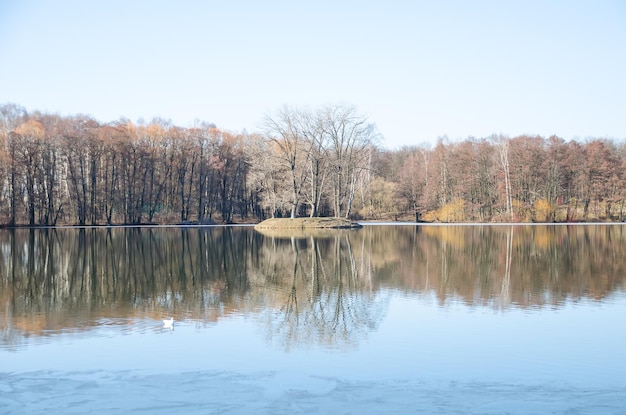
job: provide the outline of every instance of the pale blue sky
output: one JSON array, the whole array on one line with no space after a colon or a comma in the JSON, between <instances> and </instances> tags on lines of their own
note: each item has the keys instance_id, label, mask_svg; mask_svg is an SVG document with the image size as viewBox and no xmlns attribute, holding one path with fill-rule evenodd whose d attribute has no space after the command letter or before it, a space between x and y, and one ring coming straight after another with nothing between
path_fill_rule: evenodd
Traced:
<instances>
[{"instance_id":1,"label":"pale blue sky","mask_svg":"<svg viewBox=\"0 0 626 415\"><path fill-rule=\"evenodd\" d=\"M377 124L387 148L430 142L445 134L452 140L502 133L511 136L522 134L558 135L566 139L593 137L626 138L626 0L550 1L306 1L134 1L0 0L0 103L15 102L28 108L67 115L84 113L106 123L124 117L135 121L159 116L188 127L196 118L230 131L256 131L265 114L286 104L314 108L324 104L351 104Z\"/></svg>"}]
</instances>

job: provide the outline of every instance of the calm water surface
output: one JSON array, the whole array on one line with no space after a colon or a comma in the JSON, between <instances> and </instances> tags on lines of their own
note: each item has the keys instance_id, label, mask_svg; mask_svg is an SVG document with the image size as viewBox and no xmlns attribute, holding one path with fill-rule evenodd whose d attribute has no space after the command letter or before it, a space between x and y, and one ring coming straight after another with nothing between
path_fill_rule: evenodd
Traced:
<instances>
[{"instance_id":1,"label":"calm water surface","mask_svg":"<svg viewBox=\"0 0 626 415\"><path fill-rule=\"evenodd\" d=\"M404 226L366 226L361 230L289 235L259 233L250 227L155 228L0 230L0 413L104 413L133 412L166 413L626 413L626 371L624 318L626 314L626 225ZM162 320L172 316L175 321L173 328L165 327Z\"/></svg>"}]
</instances>

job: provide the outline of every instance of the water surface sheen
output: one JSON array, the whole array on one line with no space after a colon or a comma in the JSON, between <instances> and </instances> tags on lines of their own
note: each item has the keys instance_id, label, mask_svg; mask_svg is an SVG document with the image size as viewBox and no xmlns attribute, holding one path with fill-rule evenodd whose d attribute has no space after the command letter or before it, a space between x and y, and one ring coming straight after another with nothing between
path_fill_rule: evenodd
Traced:
<instances>
[{"instance_id":1,"label":"water surface sheen","mask_svg":"<svg viewBox=\"0 0 626 415\"><path fill-rule=\"evenodd\" d=\"M0 413L97 413L126 412L173 413L408 413L626 413L626 392L623 318L626 314L626 225L501 225L445 226L387 225L287 237L258 232L249 227L0 229ZM162 320L173 316L174 328L166 327Z\"/></svg>"}]
</instances>

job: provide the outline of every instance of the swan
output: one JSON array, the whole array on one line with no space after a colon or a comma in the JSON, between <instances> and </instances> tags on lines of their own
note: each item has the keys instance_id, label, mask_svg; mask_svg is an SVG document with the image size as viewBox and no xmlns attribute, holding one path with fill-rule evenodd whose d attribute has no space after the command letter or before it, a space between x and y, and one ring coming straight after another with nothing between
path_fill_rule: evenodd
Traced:
<instances>
[{"instance_id":1,"label":"swan","mask_svg":"<svg viewBox=\"0 0 626 415\"><path fill-rule=\"evenodd\" d=\"M162 320L164 325L164 327L169 328L173 328L174 322L173 316L168 319Z\"/></svg>"}]
</instances>

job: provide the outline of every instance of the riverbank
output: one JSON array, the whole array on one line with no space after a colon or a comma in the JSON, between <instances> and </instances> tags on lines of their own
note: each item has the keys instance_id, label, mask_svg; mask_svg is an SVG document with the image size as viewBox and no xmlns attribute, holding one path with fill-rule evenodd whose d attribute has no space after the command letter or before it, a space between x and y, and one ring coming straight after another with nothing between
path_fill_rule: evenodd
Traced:
<instances>
[{"instance_id":1,"label":"riverbank","mask_svg":"<svg viewBox=\"0 0 626 415\"><path fill-rule=\"evenodd\" d=\"M355 229L363 227L359 223L343 218L330 217L318 218L276 218L268 219L255 225L255 229L265 230L270 229L274 230L279 229Z\"/></svg>"}]
</instances>

